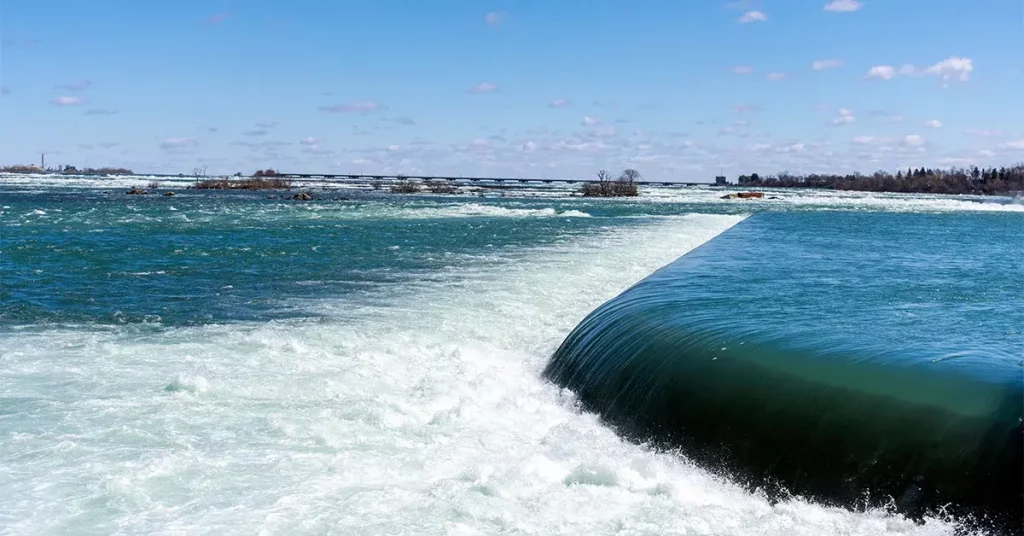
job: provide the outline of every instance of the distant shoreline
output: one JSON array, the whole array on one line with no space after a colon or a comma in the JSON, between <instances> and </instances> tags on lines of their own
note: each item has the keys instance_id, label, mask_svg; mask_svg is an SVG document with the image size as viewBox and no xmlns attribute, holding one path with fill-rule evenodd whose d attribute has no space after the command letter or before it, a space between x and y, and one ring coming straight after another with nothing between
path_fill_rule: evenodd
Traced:
<instances>
[{"instance_id":1,"label":"distant shoreline","mask_svg":"<svg viewBox=\"0 0 1024 536\"><path fill-rule=\"evenodd\" d=\"M1024 164L1017 164L1009 167L930 169L922 167L898 171L894 174L884 171L878 171L871 175L851 174L844 175L827 174L794 175L786 172L764 177L755 174L738 176L738 185L747 188L817 188L841 191L852 191L890 193L907 193L968 195L1020 195L1024 190Z\"/></svg>"},{"instance_id":2,"label":"distant shoreline","mask_svg":"<svg viewBox=\"0 0 1024 536\"><path fill-rule=\"evenodd\" d=\"M881 171L871 175L852 174L848 175L825 174L795 175L783 173L761 177L757 173L737 177L739 182L722 184L675 181L660 181L641 184L640 187L683 186L711 187L721 189L757 189L761 188L911 194L999 196L1004 197L1024 197L1024 163L1010 167L937 170L921 168L907 170L906 175L901 171L895 175ZM255 176L223 175L211 175L198 178L189 174L138 173L122 168L96 168L60 170L23 169L28 166L9 166L0 169L0 175L11 175L49 177L99 177L172 179L196 181L251 179ZM381 175L331 175L323 176L303 174L302 178L290 179L308 186L319 184L372 184L380 181ZM457 182L472 182L476 187L513 188L520 183L567 182L563 180L543 179L485 178L458 177ZM598 184L596 180L578 179L568 184ZM283 178L291 175L282 173Z\"/></svg>"}]
</instances>

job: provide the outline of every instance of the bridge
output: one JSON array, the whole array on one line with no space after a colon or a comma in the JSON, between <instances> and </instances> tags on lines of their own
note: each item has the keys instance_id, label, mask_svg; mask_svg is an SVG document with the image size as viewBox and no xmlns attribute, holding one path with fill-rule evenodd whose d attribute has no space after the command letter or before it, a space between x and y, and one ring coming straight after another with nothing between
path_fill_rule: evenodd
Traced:
<instances>
[{"instance_id":1,"label":"bridge","mask_svg":"<svg viewBox=\"0 0 1024 536\"><path fill-rule=\"evenodd\" d=\"M581 184L596 181L590 180L559 178L536 179L530 178L497 177L453 176L412 175L354 174L296 173L278 173L272 177L300 181L344 182L386 181L393 182L404 181L429 182L445 182L465 184L478 184L482 183L493 184L526 184L530 183L539 184ZM641 180L635 183L640 186L686 187L701 186L713 186L713 183L675 182L665 182L645 181Z\"/></svg>"}]
</instances>

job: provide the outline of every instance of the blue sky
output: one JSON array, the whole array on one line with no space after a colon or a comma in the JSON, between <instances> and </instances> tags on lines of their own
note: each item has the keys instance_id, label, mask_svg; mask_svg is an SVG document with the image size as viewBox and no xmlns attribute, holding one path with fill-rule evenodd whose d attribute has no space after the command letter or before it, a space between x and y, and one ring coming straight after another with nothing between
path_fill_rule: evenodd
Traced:
<instances>
[{"instance_id":1,"label":"blue sky","mask_svg":"<svg viewBox=\"0 0 1024 536\"><path fill-rule=\"evenodd\" d=\"M702 181L719 174L873 170L924 166L1005 165L1024 160L1024 54L1022 2L1018 0L643 0L544 0L493 2L485 0L296 2L179 0L174 2L6 0L0 6L3 47L0 68L0 164L35 163L45 150L49 163L128 166L139 172L186 172L205 164L212 173L250 172L264 166L299 172L417 173L552 177L587 177L599 168L637 167L648 179Z\"/></svg>"}]
</instances>

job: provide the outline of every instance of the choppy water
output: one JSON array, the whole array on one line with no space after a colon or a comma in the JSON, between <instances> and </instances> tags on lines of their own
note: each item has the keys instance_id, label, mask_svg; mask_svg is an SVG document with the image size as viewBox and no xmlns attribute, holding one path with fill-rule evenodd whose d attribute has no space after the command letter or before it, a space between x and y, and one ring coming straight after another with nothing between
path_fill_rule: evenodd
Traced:
<instances>
[{"instance_id":1,"label":"choppy water","mask_svg":"<svg viewBox=\"0 0 1024 536\"><path fill-rule=\"evenodd\" d=\"M984 243L986 233L1024 230L1024 207L1007 199L781 192L778 199L751 202L721 201L717 190L652 190L639 200L585 201L542 189L479 197L400 197L356 191L331 191L308 203L266 199L258 194L179 192L178 197L126 197L108 181L39 182L16 177L0 179L0 346L0 530L5 534L226 534L952 534L956 523L932 518L921 526L883 511L851 512L796 499L774 505L673 455L623 441L539 375L556 347L586 313L647 275L726 230L755 210L777 210L799 217L824 211L868 211L890 218L953 230L989 221L983 232L963 234L961 248ZM986 264L980 248L978 269L994 276L1020 274L1020 266ZM985 306L1006 315L1004 297ZM942 251L933 251L922 263L941 263Z\"/></svg>"}]
</instances>

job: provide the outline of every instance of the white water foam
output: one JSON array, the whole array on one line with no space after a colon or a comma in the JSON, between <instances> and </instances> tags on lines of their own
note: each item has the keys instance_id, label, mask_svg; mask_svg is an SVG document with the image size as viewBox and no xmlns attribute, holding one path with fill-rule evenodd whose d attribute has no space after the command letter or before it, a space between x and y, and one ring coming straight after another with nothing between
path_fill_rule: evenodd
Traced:
<instances>
[{"instance_id":1,"label":"white water foam","mask_svg":"<svg viewBox=\"0 0 1024 536\"><path fill-rule=\"evenodd\" d=\"M653 271L742 220L736 216L694 215L667 219L639 228L615 228L585 239L527 250L514 262L496 263L489 272L421 289L397 307L337 307L349 312L328 323L295 321L253 325L221 325L156 332L131 326L90 331L62 330L6 336L0 367L0 391L6 400L0 447L0 525L4 534L73 533L122 534L564 534L810 535L953 534L953 526L933 519L921 525L878 511L855 513L796 500L773 505L674 456L622 441L593 415L577 412L571 397L538 376L560 341L588 311Z\"/></svg>"},{"instance_id":2,"label":"white water foam","mask_svg":"<svg viewBox=\"0 0 1024 536\"><path fill-rule=\"evenodd\" d=\"M80 176L57 174L25 175L12 174L0 174L0 185L23 187L38 187L50 191L54 188L127 189L134 187L144 187L151 182L156 181L166 188L185 188L195 183L194 177L158 177L146 175L136 175L128 176L120 175L98 176Z\"/></svg>"},{"instance_id":3,"label":"white water foam","mask_svg":"<svg viewBox=\"0 0 1024 536\"><path fill-rule=\"evenodd\" d=\"M737 191L708 187L689 188L647 188L642 193L642 201L673 203L705 203L724 206L739 206L751 211L762 210L798 209L803 210L855 210L889 212L916 212L931 213L954 212L1024 212L1024 199L1001 196L915 194L843 191L810 189L750 189L764 193L766 197L758 199L721 199L725 194Z\"/></svg>"},{"instance_id":4,"label":"white water foam","mask_svg":"<svg viewBox=\"0 0 1024 536\"><path fill-rule=\"evenodd\" d=\"M448 204L428 203L407 203L399 205L330 205L312 205L307 208L312 212L325 213L333 218L418 219L472 217L506 218L591 217L588 213L573 209L560 211L553 207L533 208L521 208L475 203L458 203Z\"/></svg>"}]
</instances>

